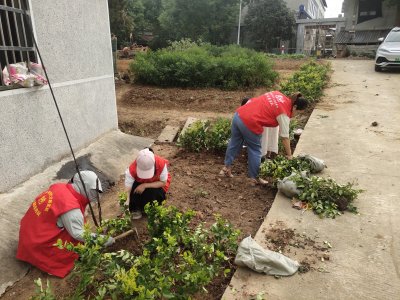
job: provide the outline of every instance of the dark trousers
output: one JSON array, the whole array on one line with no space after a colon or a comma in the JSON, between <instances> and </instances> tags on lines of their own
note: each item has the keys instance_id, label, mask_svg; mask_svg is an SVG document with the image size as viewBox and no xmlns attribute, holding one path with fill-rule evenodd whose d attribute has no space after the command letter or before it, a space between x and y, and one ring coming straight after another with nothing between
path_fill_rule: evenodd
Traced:
<instances>
[{"instance_id":1,"label":"dark trousers","mask_svg":"<svg viewBox=\"0 0 400 300\"><path fill-rule=\"evenodd\" d=\"M146 188L142 194L140 194L134 193L134 191L141 183L135 181L133 184L132 189L130 193L130 196L129 211L144 211L144 207L147 203L151 203L156 200L157 202L161 204L166 198L166 196L165 191L161 188Z\"/></svg>"}]
</instances>

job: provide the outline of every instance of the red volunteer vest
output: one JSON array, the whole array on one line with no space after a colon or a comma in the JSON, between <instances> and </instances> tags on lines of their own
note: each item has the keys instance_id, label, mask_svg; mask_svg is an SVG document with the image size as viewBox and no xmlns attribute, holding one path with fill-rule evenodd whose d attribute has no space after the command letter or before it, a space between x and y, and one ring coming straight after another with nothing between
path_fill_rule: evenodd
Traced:
<instances>
[{"instance_id":1,"label":"red volunteer vest","mask_svg":"<svg viewBox=\"0 0 400 300\"><path fill-rule=\"evenodd\" d=\"M38 196L27 211L20 224L19 241L17 253L17 259L25 261L46 272L61 278L65 277L74 266L74 261L79 257L76 253L65 250L61 250L54 246L58 239L76 244L79 242L71 237L65 228L59 228L56 224L59 216L73 209L79 208L83 214L88 202L87 198L76 192L73 188L71 184L53 184L49 189Z\"/></svg>"},{"instance_id":2,"label":"red volunteer vest","mask_svg":"<svg viewBox=\"0 0 400 300\"><path fill-rule=\"evenodd\" d=\"M137 176L136 165L136 160L130 165L129 170L130 173L134 180L141 183L150 183L158 181L160 181L160 176L165 166L169 164L168 160L156 155L154 155L155 159L155 173L153 177L149 179L142 179ZM171 180L171 176L169 172L168 171L168 176L166 185L163 188L164 191L167 192L169 188Z\"/></svg>"},{"instance_id":3,"label":"red volunteer vest","mask_svg":"<svg viewBox=\"0 0 400 300\"><path fill-rule=\"evenodd\" d=\"M238 108L236 111L239 115L240 118L249 130L256 134L262 134L263 131L263 127L275 127L279 125L276 118L281 114L286 114L290 119L292 114L292 104L291 100L281 93L277 91L273 91L260 96L255 98L251 98L246 104Z\"/></svg>"}]
</instances>

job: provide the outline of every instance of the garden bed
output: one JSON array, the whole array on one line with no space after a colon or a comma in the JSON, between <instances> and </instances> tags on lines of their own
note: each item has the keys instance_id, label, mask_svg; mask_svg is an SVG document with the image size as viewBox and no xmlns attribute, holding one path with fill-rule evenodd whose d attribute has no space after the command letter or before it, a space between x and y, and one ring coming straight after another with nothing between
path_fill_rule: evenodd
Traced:
<instances>
[{"instance_id":1,"label":"garden bed","mask_svg":"<svg viewBox=\"0 0 400 300\"><path fill-rule=\"evenodd\" d=\"M267 187L253 186L247 181L247 167L245 150L235 162L234 169L235 177L230 179L218 176L219 171L223 165L224 154L197 153L190 153L183 150L174 145L155 145L154 149L157 154L166 158L170 161L169 169L173 177L168 197L168 204L172 204L182 210L193 209L196 213L194 223L206 222L209 226L214 220L213 214L219 214L241 231L241 238L250 235L254 236L272 205L277 190L271 186ZM232 117L234 110L239 106L241 99L245 96L255 96L266 91L260 89L244 91L223 91L215 89L195 89L159 88L140 85L129 85L122 83L117 83L117 103L120 129L126 133L154 138L158 136L165 125L183 125L187 117L191 116L203 119L215 119L219 117ZM66 279L61 280L48 275L32 267L28 275L6 292L2 299L27 299L34 294L34 279L41 277L44 282L48 278L55 293L60 299L70 293L74 288L74 283ZM108 218L114 217L119 214L118 199L118 193L123 190L123 178L119 182L104 194L102 199L103 217ZM110 250L126 249L136 254L141 252L141 246L148 238L145 218L136 222L140 243L135 240L128 238L118 241ZM227 277L218 277L207 287L208 293L199 295L194 299L220 299L233 273L232 271ZM312 111L311 108L299 123L305 123ZM293 65L284 63L282 68ZM286 74L293 71L284 68Z\"/></svg>"}]
</instances>

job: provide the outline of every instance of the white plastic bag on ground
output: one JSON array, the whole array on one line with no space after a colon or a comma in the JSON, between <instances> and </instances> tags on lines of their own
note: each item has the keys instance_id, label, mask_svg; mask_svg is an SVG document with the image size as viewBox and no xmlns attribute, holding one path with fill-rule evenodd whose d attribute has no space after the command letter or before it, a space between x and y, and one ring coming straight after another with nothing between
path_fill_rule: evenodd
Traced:
<instances>
[{"instance_id":1,"label":"white plastic bag on ground","mask_svg":"<svg viewBox=\"0 0 400 300\"><path fill-rule=\"evenodd\" d=\"M311 166L311 172L314 173L318 173L324 170L324 168L326 168L325 162L321 159L320 159L308 154L301 154L297 157L307 161L310 162Z\"/></svg>"},{"instance_id":2,"label":"white plastic bag on ground","mask_svg":"<svg viewBox=\"0 0 400 300\"><path fill-rule=\"evenodd\" d=\"M235 265L248 267L253 270L260 273L264 273L268 275L284 276L288 276L292 275L296 273L299 267L299 263L279 253L268 250L263 248L253 240L251 236L249 236L242 240L238 248L236 257L235 258Z\"/></svg>"}]
</instances>

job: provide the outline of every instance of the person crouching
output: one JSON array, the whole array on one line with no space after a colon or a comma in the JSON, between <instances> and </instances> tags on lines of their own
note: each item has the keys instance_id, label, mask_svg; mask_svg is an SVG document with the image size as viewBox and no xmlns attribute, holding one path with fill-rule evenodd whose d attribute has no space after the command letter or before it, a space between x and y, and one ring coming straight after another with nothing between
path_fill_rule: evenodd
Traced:
<instances>
[{"instance_id":1,"label":"person crouching","mask_svg":"<svg viewBox=\"0 0 400 300\"><path fill-rule=\"evenodd\" d=\"M162 203L166 198L166 193L169 188L171 180L171 176L167 169L168 161L165 159L153 153L152 149L147 148L140 151L136 159L127 169L125 173L125 188L128 194L127 204L129 202L129 209L132 219L141 219L145 204L155 201Z\"/></svg>"}]
</instances>

